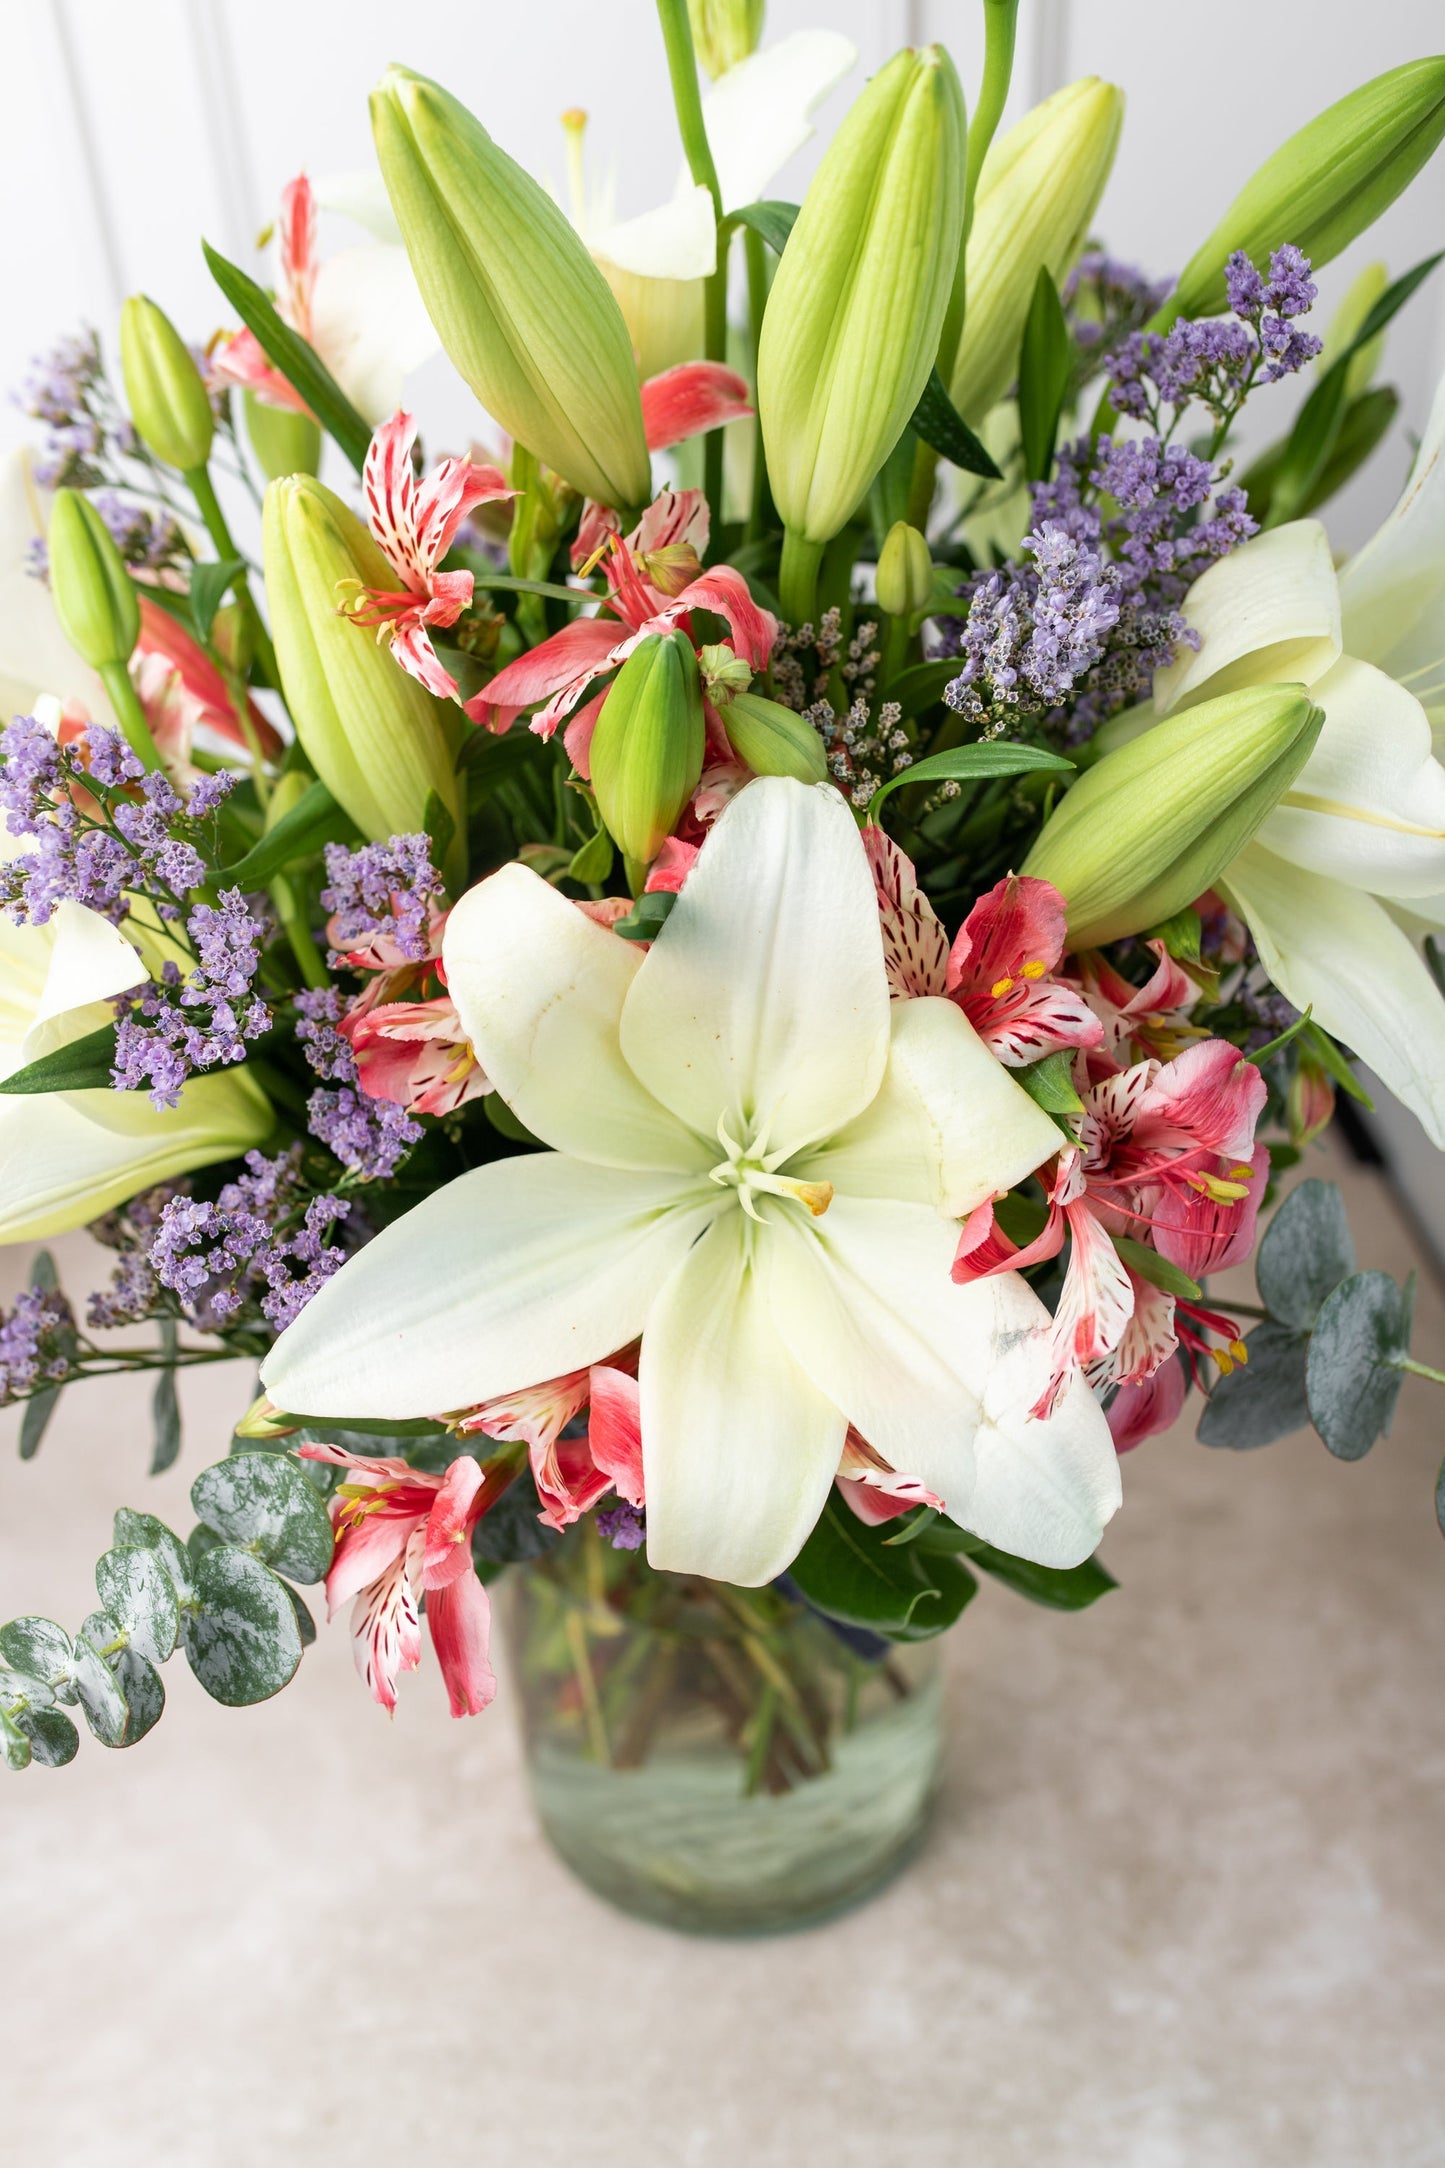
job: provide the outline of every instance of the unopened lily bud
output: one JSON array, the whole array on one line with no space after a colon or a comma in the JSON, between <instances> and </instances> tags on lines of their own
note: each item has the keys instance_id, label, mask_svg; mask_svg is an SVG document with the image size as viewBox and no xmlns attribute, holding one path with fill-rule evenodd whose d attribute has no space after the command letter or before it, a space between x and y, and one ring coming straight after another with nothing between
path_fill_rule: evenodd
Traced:
<instances>
[{"instance_id":1,"label":"unopened lily bud","mask_svg":"<svg viewBox=\"0 0 1445 2168\"><path fill-rule=\"evenodd\" d=\"M471 113L432 80L393 66L371 98L372 123L382 173L426 307L451 360L493 419L580 492L617 509L638 508L651 497L649 460L631 341L614 295L568 220L536 182L495 144Z\"/></svg>"},{"instance_id":2,"label":"unopened lily bud","mask_svg":"<svg viewBox=\"0 0 1445 2168\"><path fill-rule=\"evenodd\" d=\"M623 665L600 711L590 749L591 779L602 821L626 857L641 867L652 862L696 788L701 775L705 736L701 688L695 653L685 634L676 631L665 636L647 635Z\"/></svg>"},{"instance_id":3,"label":"unopened lily bud","mask_svg":"<svg viewBox=\"0 0 1445 2168\"><path fill-rule=\"evenodd\" d=\"M165 464L184 473L206 465L214 434L214 414L202 375L191 352L164 312L145 295L132 295L123 304L120 322L120 353L127 400L134 427L150 450Z\"/></svg>"},{"instance_id":4,"label":"unopened lily bud","mask_svg":"<svg viewBox=\"0 0 1445 2168\"><path fill-rule=\"evenodd\" d=\"M353 624L340 608L358 582L370 589L393 587L395 576L369 532L332 492L311 477L295 476L271 483L264 502L263 537L265 583L284 694L301 743L316 773L370 841L426 828L426 805L433 792L453 821L455 839L443 872L449 886L457 886L464 873L457 846L465 825L461 798L441 704L402 668L370 632Z\"/></svg>"},{"instance_id":5,"label":"unopened lily bud","mask_svg":"<svg viewBox=\"0 0 1445 2168\"><path fill-rule=\"evenodd\" d=\"M766 0L687 0L694 44L698 58L708 75L714 80L754 52L762 35Z\"/></svg>"},{"instance_id":6,"label":"unopened lily bud","mask_svg":"<svg viewBox=\"0 0 1445 2168\"><path fill-rule=\"evenodd\" d=\"M878 558L876 581L876 598L880 608L890 616L907 617L927 607L933 594L933 572L931 555L925 535L905 521L899 519L889 530Z\"/></svg>"},{"instance_id":7,"label":"unopened lily bud","mask_svg":"<svg viewBox=\"0 0 1445 2168\"><path fill-rule=\"evenodd\" d=\"M1124 96L1118 87L1093 76L1066 86L1034 108L992 145L981 169L965 260L965 318L950 387L954 405L976 426L1007 391L1016 373L1024 327L1041 268L1059 285L1083 246L1112 167L1122 127Z\"/></svg>"},{"instance_id":8,"label":"unopened lily bud","mask_svg":"<svg viewBox=\"0 0 1445 2168\"><path fill-rule=\"evenodd\" d=\"M1253 175L1187 265L1168 304L1166 320L1217 313L1227 305L1225 270L1230 254L1239 249L1260 264L1283 242L1298 245L1316 270L1336 256L1393 202L1433 153L1445 131L1445 56L1409 62L1364 84L1314 118L1279 147Z\"/></svg>"},{"instance_id":9,"label":"unopened lily bud","mask_svg":"<svg viewBox=\"0 0 1445 2168\"><path fill-rule=\"evenodd\" d=\"M963 97L952 62L940 46L901 51L872 79L850 110L820 163L782 256L766 306L758 355L758 406L775 501L787 530L808 545L820 548L843 528L907 425L933 366L956 264L963 212L965 125Z\"/></svg>"},{"instance_id":10,"label":"unopened lily bud","mask_svg":"<svg viewBox=\"0 0 1445 2168\"><path fill-rule=\"evenodd\" d=\"M218 609L212 623L210 644L223 663L243 678L249 672L253 648L249 618L241 605L231 602Z\"/></svg>"},{"instance_id":11,"label":"unopened lily bud","mask_svg":"<svg viewBox=\"0 0 1445 2168\"><path fill-rule=\"evenodd\" d=\"M806 783L825 782L828 778L826 756L820 735L802 715L773 700L746 692L733 699L721 716L732 750L758 776L787 776Z\"/></svg>"},{"instance_id":12,"label":"unopened lily bud","mask_svg":"<svg viewBox=\"0 0 1445 2168\"><path fill-rule=\"evenodd\" d=\"M140 633L139 601L125 564L99 512L87 497L74 489L62 488L55 493L47 537L52 599L65 637L82 660L97 670L128 663Z\"/></svg>"},{"instance_id":13,"label":"unopened lily bud","mask_svg":"<svg viewBox=\"0 0 1445 2168\"><path fill-rule=\"evenodd\" d=\"M293 473L317 474L321 456L321 430L312 415L272 404L247 389L242 396L248 440L266 479L275 481Z\"/></svg>"},{"instance_id":14,"label":"unopened lily bud","mask_svg":"<svg viewBox=\"0 0 1445 2168\"><path fill-rule=\"evenodd\" d=\"M1104 754L1074 785L1045 825L1020 871L1050 881L1066 898L1070 947L1092 947L1163 923L1211 887L1246 844L1305 762L1319 734L1324 715L1299 685L1267 685L1231 692L1178 713Z\"/></svg>"},{"instance_id":15,"label":"unopened lily bud","mask_svg":"<svg viewBox=\"0 0 1445 2168\"><path fill-rule=\"evenodd\" d=\"M249 1440L270 1440L292 1435L300 1425L279 1408L263 1393L255 1399L235 1427L234 1436Z\"/></svg>"},{"instance_id":16,"label":"unopened lily bud","mask_svg":"<svg viewBox=\"0 0 1445 2168\"><path fill-rule=\"evenodd\" d=\"M1386 265L1378 260L1366 266L1350 286L1331 319L1315 367L1321 373L1326 372L1351 343L1390 282ZM1345 399L1354 399L1368 388L1380 360L1385 336L1383 329L1356 351L1345 366Z\"/></svg>"},{"instance_id":17,"label":"unopened lily bud","mask_svg":"<svg viewBox=\"0 0 1445 2168\"><path fill-rule=\"evenodd\" d=\"M1301 1149L1322 1133L1334 1116L1335 1094L1333 1083L1320 1064L1308 1055L1303 1055L1288 1088L1286 1099L1286 1117L1291 1144Z\"/></svg>"}]
</instances>

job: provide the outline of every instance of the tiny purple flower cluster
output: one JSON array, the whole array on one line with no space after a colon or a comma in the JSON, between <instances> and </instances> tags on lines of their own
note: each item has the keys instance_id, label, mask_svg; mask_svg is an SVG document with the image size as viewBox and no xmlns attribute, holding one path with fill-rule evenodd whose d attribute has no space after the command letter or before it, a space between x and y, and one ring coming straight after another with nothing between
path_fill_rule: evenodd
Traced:
<instances>
[{"instance_id":1,"label":"tiny purple flower cluster","mask_svg":"<svg viewBox=\"0 0 1445 2168\"><path fill-rule=\"evenodd\" d=\"M391 836L385 843L369 844L354 850L331 844L324 851L328 886L321 891L321 904L333 915L328 933L334 947L330 960L333 966L343 961L346 953L368 944L383 943L395 949L398 961L420 962L428 956L432 902L441 892L441 880L431 863L429 838L423 833Z\"/></svg>"},{"instance_id":2,"label":"tiny purple flower cluster","mask_svg":"<svg viewBox=\"0 0 1445 2168\"><path fill-rule=\"evenodd\" d=\"M1293 319L1309 310L1316 296L1308 260L1298 248L1288 244L1272 252L1267 279L1241 250L1231 255L1225 276L1233 318L1179 319L1166 334L1132 331L1107 358L1112 402L1118 412L1159 426L1161 410L1168 407L1179 413L1197 399L1221 422L1232 416L1260 376L1271 382L1296 372L1321 351L1321 340L1295 328Z\"/></svg>"},{"instance_id":3,"label":"tiny purple flower cluster","mask_svg":"<svg viewBox=\"0 0 1445 2168\"><path fill-rule=\"evenodd\" d=\"M328 1238L352 1208L346 1200L325 1193L302 1202L299 1145L269 1160L255 1150L246 1154L247 1173L222 1186L214 1204L177 1196L165 1205L148 1256L158 1282L176 1295L187 1318L203 1331L216 1331L255 1307L276 1330L284 1330L343 1262L346 1252Z\"/></svg>"},{"instance_id":4,"label":"tiny purple flower cluster","mask_svg":"<svg viewBox=\"0 0 1445 2168\"><path fill-rule=\"evenodd\" d=\"M98 490L92 500L126 565L156 572L186 555L181 529L167 510L151 511L112 489Z\"/></svg>"},{"instance_id":5,"label":"tiny purple flower cluster","mask_svg":"<svg viewBox=\"0 0 1445 2168\"><path fill-rule=\"evenodd\" d=\"M979 721L991 710L1049 711L1065 700L1076 681L1099 663L1120 615L1123 573L1057 519L1037 524L1023 545L1033 563L1011 565L981 578L970 588L970 608L957 636L964 667L944 692L949 705ZM1002 728L1003 717L995 714L993 728Z\"/></svg>"},{"instance_id":6,"label":"tiny purple flower cluster","mask_svg":"<svg viewBox=\"0 0 1445 2168\"><path fill-rule=\"evenodd\" d=\"M164 966L160 980L151 980L119 1018L112 1076L117 1090L137 1090L149 1082L151 1103L158 1108L174 1106L191 1072L245 1060L245 1044L268 1030L272 1017L266 1004L252 993L267 927L237 888L222 893L218 907L198 904L185 922L197 963L187 976L171 961Z\"/></svg>"},{"instance_id":7,"label":"tiny purple flower cluster","mask_svg":"<svg viewBox=\"0 0 1445 2168\"><path fill-rule=\"evenodd\" d=\"M90 1295L87 1306L87 1324L96 1329L109 1329L147 1320L157 1314L160 1287L149 1259L150 1244L160 1226L165 1208L175 1199L189 1194L188 1182L167 1182L138 1193L120 1206L89 1224L88 1231L96 1241L121 1254L108 1286Z\"/></svg>"},{"instance_id":8,"label":"tiny purple flower cluster","mask_svg":"<svg viewBox=\"0 0 1445 2168\"><path fill-rule=\"evenodd\" d=\"M613 1506L597 1513L596 1524L599 1532L615 1550L638 1551L646 1541L645 1520L642 1510L621 1499Z\"/></svg>"},{"instance_id":9,"label":"tiny purple flower cluster","mask_svg":"<svg viewBox=\"0 0 1445 2168\"><path fill-rule=\"evenodd\" d=\"M357 1070L351 1045L337 1028L346 1006L342 991L334 986L318 989L302 989L293 997L298 1019L294 1032L314 1073L325 1079L353 1084L357 1083Z\"/></svg>"},{"instance_id":10,"label":"tiny purple flower cluster","mask_svg":"<svg viewBox=\"0 0 1445 2168\"><path fill-rule=\"evenodd\" d=\"M1152 282L1138 268L1112 258L1103 249L1091 248L1083 253L1065 281L1061 296L1076 343L1087 355L1109 350L1148 321L1167 297L1174 284L1172 277Z\"/></svg>"},{"instance_id":11,"label":"tiny purple flower cluster","mask_svg":"<svg viewBox=\"0 0 1445 2168\"><path fill-rule=\"evenodd\" d=\"M32 1287L19 1294L9 1315L0 1314L0 1405L8 1404L50 1383L62 1381L71 1371L65 1344L74 1337L74 1319L68 1300L56 1288Z\"/></svg>"},{"instance_id":12,"label":"tiny purple flower cluster","mask_svg":"<svg viewBox=\"0 0 1445 2168\"><path fill-rule=\"evenodd\" d=\"M42 488L71 487L96 491L94 503L126 564L152 572L185 561L189 555L180 526L167 509L149 509L121 491L129 486L126 463L143 468L154 465L109 387L98 335L89 329L60 341L51 353L36 358L16 401L27 414L45 426L45 441L32 470ZM48 554L42 542L29 547L27 569L42 579L48 575Z\"/></svg>"},{"instance_id":13,"label":"tiny purple flower cluster","mask_svg":"<svg viewBox=\"0 0 1445 2168\"><path fill-rule=\"evenodd\" d=\"M388 1179L423 1133L420 1125L395 1103L369 1096L362 1088L351 1045L337 1028L346 1005L339 988L300 991L294 999L298 1017L296 1036L313 1071L341 1088L314 1090L308 1103L308 1125L312 1134L332 1152L349 1172L364 1179Z\"/></svg>"}]
</instances>

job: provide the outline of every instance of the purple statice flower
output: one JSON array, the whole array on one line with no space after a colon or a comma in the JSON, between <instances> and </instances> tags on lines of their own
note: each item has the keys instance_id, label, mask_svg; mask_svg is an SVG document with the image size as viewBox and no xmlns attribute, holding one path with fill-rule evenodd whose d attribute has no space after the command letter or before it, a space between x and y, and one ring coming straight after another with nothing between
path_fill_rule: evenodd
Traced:
<instances>
[{"instance_id":1,"label":"purple statice flower","mask_svg":"<svg viewBox=\"0 0 1445 2168\"><path fill-rule=\"evenodd\" d=\"M1108 350L1131 332L1141 328L1165 301L1175 282L1171 277L1151 282L1140 269L1110 257L1104 249L1093 247L1083 253L1065 280L1061 296L1077 344L1087 355Z\"/></svg>"},{"instance_id":2,"label":"purple statice flower","mask_svg":"<svg viewBox=\"0 0 1445 2168\"><path fill-rule=\"evenodd\" d=\"M143 1321L155 1315L159 1285L149 1258L138 1250L122 1254L106 1287L91 1294L87 1303L87 1323L93 1329L115 1328Z\"/></svg>"},{"instance_id":3,"label":"purple statice flower","mask_svg":"<svg viewBox=\"0 0 1445 2168\"><path fill-rule=\"evenodd\" d=\"M186 975L173 960L135 996L122 997L112 1078L116 1090L137 1090L149 1082L151 1103L158 1108L175 1106L184 1082L194 1071L244 1061L246 1044L270 1029L271 1015L266 1003L252 993L266 928L238 889L221 894L218 906L197 905L185 925L197 963Z\"/></svg>"},{"instance_id":4,"label":"purple statice flower","mask_svg":"<svg viewBox=\"0 0 1445 2168\"><path fill-rule=\"evenodd\" d=\"M171 1182L143 1191L88 1225L88 1231L97 1242L121 1254L109 1285L89 1296L86 1321L92 1328L105 1329L141 1322L157 1314L161 1290L149 1257L149 1244L159 1228L165 1207L178 1197L189 1194L188 1182Z\"/></svg>"},{"instance_id":5,"label":"purple statice flower","mask_svg":"<svg viewBox=\"0 0 1445 2168\"><path fill-rule=\"evenodd\" d=\"M1063 704L1076 682L1102 659L1109 636L1119 617L1123 575L1094 547L1087 520L1073 523L1044 519L1024 540L1025 560L984 576L971 587L969 612L960 629L958 649L965 667L946 689L945 699L957 710L981 721L990 709L1040 713Z\"/></svg>"},{"instance_id":6,"label":"purple statice flower","mask_svg":"<svg viewBox=\"0 0 1445 2168\"><path fill-rule=\"evenodd\" d=\"M1107 357L1112 403L1121 414L1158 424L1162 409L1172 409L1176 418L1193 402L1203 403L1221 424L1232 418L1257 380L1274 381L1298 371L1321 350L1321 340L1296 328L1292 319L1310 310L1317 293L1307 256L1289 243L1272 252L1267 278L1241 250L1233 253L1225 270L1231 318L1179 319L1165 335L1132 330Z\"/></svg>"},{"instance_id":7,"label":"purple statice flower","mask_svg":"<svg viewBox=\"0 0 1445 2168\"><path fill-rule=\"evenodd\" d=\"M175 520L165 510L153 512L111 489L96 491L93 501L124 562L137 569L159 570L186 556L183 538Z\"/></svg>"},{"instance_id":8,"label":"purple statice flower","mask_svg":"<svg viewBox=\"0 0 1445 2168\"><path fill-rule=\"evenodd\" d=\"M349 1174L367 1180L389 1179L424 1131L401 1106L389 1101L370 1097L355 1086L344 1085L336 1089L317 1088L308 1101L307 1115L309 1132L334 1154Z\"/></svg>"},{"instance_id":9,"label":"purple statice flower","mask_svg":"<svg viewBox=\"0 0 1445 2168\"><path fill-rule=\"evenodd\" d=\"M615 1505L597 1513L596 1524L599 1532L615 1550L636 1551L642 1547L646 1539L643 1511L624 1500L619 1500Z\"/></svg>"},{"instance_id":10,"label":"purple statice flower","mask_svg":"<svg viewBox=\"0 0 1445 2168\"><path fill-rule=\"evenodd\" d=\"M257 1310L278 1331L285 1328L345 1259L345 1250L328 1238L351 1209L347 1201L328 1193L304 1199L299 1145L270 1160L254 1150L246 1155L246 1173L223 1185L213 1204L178 1195L166 1203L148 1249L148 1261L158 1283L177 1296L186 1317L203 1331L215 1331Z\"/></svg>"},{"instance_id":11,"label":"purple statice flower","mask_svg":"<svg viewBox=\"0 0 1445 2168\"><path fill-rule=\"evenodd\" d=\"M393 945L402 960L421 961L428 955L431 901L441 894L442 883L429 858L429 839L424 833L394 835L384 843L368 844L352 851L334 843L325 849L327 885L321 892L321 904L333 915L329 933L336 950L330 960L335 966L346 952L379 940Z\"/></svg>"},{"instance_id":12,"label":"purple statice flower","mask_svg":"<svg viewBox=\"0 0 1445 2168\"><path fill-rule=\"evenodd\" d=\"M90 328L61 340L49 353L36 357L15 400L22 410L44 425L46 437L34 471L42 487L92 487L104 479L102 468L107 435L98 410L107 393L98 334Z\"/></svg>"},{"instance_id":13,"label":"purple statice flower","mask_svg":"<svg viewBox=\"0 0 1445 2168\"><path fill-rule=\"evenodd\" d=\"M32 1287L19 1294L9 1315L0 1313L0 1405L7 1404L49 1384L59 1382L69 1375L74 1332L74 1317L66 1297L56 1288Z\"/></svg>"},{"instance_id":14,"label":"purple statice flower","mask_svg":"<svg viewBox=\"0 0 1445 2168\"><path fill-rule=\"evenodd\" d=\"M358 1077L353 1051L350 1044L337 1028L346 1006L340 988L329 987L320 989L303 989L293 997L298 1019L294 1032L313 1071L324 1079L355 1085Z\"/></svg>"},{"instance_id":15,"label":"purple statice flower","mask_svg":"<svg viewBox=\"0 0 1445 2168\"><path fill-rule=\"evenodd\" d=\"M17 715L0 733L0 809L4 814L10 835L33 835L40 820L53 812L55 795L61 787L65 769L57 738L33 715Z\"/></svg>"}]
</instances>

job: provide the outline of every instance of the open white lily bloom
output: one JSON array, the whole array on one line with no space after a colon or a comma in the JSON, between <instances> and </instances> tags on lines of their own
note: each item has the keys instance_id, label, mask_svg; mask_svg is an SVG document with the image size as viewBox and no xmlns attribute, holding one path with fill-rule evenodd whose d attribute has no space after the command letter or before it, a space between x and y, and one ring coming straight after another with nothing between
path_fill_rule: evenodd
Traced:
<instances>
[{"instance_id":1,"label":"open white lily bloom","mask_svg":"<svg viewBox=\"0 0 1445 2168\"><path fill-rule=\"evenodd\" d=\"M716 267L716 223L710 193L684 173L671 200L622 223L590 216L579 199L572 214L623 310L644 380L703 351L703 283ZM858 50L838 32L821 29L797 31L727 70L703 99L703 115L726 213L759 199L784 165L813 136L812 113L857 64Z\"/></svg>"},{"instance_id":2,"label":"open white lily bloom","mask_svg":"<svg viewBox=\"0 0 1445 2168\"><path fill-rule=\"evenodd\" d=\"M1390 582L1369 571L1372 552L1392 558L1411 516L1417 540L1424 514L1408 511L1411 492L1360 558L1364 574L1337 580L1324 528L1307 519L1261 534L1207 569L1181 606L1202 642L1155 679L1153 716L1162 716L1242 685L1302 681L1326 717L1310 760L1218 885L1247 921L1271 979L1289 999L1357 1053L1418 1117L1436 1145L1445 1146L1445 1003L1400 917L1433 920L1445 888L1445 771L1434 756L1430 720L1415 692L1384 668L1344 650L1341 587L1351 586L1350 625L1377 629L1376 654L1423 654L1422 643L1441 640L1438 606L1389 630ZM1416 684L1430 667L1417 661L1409 669Z\"/></svg>"},{"instance_id":3,"label":"open white lily bloom","mask_svg":"<svg viewBox=\"0 0 1445 2168\"><path fill-rule=\"evenodd\" d=\"M402 405L404 380L439 351L439 338L423 303L379 171L337 175L315 185L317 205L352 219L374 236L372 240L337 251L317 264L310 307L313 342L365 420L376 425Z\"/></svg>"},{"instance_id":4,"label":"open white lily bloom","mask_svg":"<svg viewBox=\"0 0 1445 2168\"><path fill-rule=\"evenodd\" d=\"M1381 527L1345 566L1339 577L1343 641L1347 652L1387 672L1418 699L1430 717L1438 748L1445 747L1445 380L1442 376L1419 449L1401 497Z\"/></svg>"},{"instance_id":5,"label":"open white lily bloom","mask_svg":"<svg viewBox=\"0 0 1445 2168\"><path fill-rule=\"evenodd\" d=\"M144 1093L95 1089L43 1094L0 1094L0 1243L48 1237L93 1219L137 1192L190 1169L236 1155L262 1142L272 1125L270 1107L255 1083L238 1070L197 1079L183 1088L176 1108L157 1111ZM105 917L67 900L43 926L18 926L0 913L0 1081L111 1021L113 997L142 984L149 974L137 951Z\"/></svg>"},{"instance_id":6,"label":"open white lily bloom","mask_svg":"<svg viewBox=\"0 0 1445 2168\"><path fill-rule=\"evenodd\" d=\"M964 1524L1005 1549L1057 1567L1083 1560L1121 1499L1116 1458L1100 1408L1080 1381L1046 1422L1025 1414L1047 1376L1046 1309L1017 1275L956 1287L949 1276L960 1216L1055 1152L1059 1134L945 999L889 1003L874 890L854 818L833 788L774 779L752 782L718 819L666 924L644 957L524 868L513 863L465 895L448 920L444 958L449 988L476 1052L503 1098L550 1151L489 1164L459 1178L384 1231L320 1291L267 1357L265 1387L278 1406L309 1417L412 1417L457 1410L602 1360L638 1339L649 1560L658 1567L760 1585L791 1563L827 1499L850 1422L895 1467L923 1481Z\"/></svg>"}]
</instances>

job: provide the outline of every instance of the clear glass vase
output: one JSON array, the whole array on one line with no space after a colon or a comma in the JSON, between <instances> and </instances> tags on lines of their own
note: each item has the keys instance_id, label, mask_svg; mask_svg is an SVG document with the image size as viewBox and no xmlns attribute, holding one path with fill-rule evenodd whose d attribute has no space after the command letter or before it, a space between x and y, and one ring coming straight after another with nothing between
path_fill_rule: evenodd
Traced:
<instances>
[{"instance_id":1,"label":"clear glass vase","mask_svg":"<svg viewBox=\"0 0 1445 2168\"><path fill-rule=\"evenodd\" d=\"M778 1588L748 1589L651 1570L641 1555L612 1551L590 1521L577 1524L542 1560L510 1570L499 1592L536 1808L555 1850L590 1888L628 1912L692 1933L753 1935L804 1927L849 1908L880 1888L912 1856L924 1834L941 1755L941 1693L936 1642L897 1645L829 1624Z\"/></svg>"}]
</instances>

